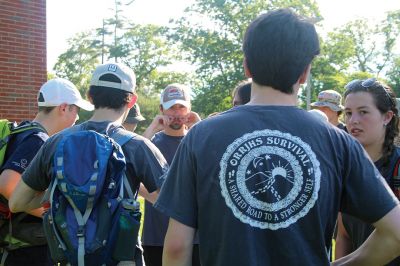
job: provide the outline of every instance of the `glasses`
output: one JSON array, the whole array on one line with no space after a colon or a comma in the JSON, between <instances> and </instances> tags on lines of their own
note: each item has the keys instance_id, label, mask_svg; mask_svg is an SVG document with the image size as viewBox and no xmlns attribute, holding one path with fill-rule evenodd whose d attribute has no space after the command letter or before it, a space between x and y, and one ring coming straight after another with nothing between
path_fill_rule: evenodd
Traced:
<instances>
[{"instance_id":1,"label":"glasses","mask_svg":"<svg viewBox=\"0 0 400 266\"><path fill-rule=\"evenodd\" d=\"M362 80L357 79L350 82L345 86L346 92L349 92L354 90L357 88L359 88L359 85L367 91L371 90L369 89L381 88L384 92L386 96L389 100L392 106L396 106L396 104L389 93L389 91L375 78L368 78L370 79Z\"/></svg>"}]
</instances>

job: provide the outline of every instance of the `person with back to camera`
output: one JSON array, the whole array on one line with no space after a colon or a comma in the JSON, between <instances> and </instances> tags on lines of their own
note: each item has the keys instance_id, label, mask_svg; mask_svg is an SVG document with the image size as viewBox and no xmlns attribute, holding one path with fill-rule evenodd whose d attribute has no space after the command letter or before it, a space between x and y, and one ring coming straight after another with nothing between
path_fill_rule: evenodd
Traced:
<instances>
[{"instance_id":1,"label":"person with back to camera","mask_svg":"<svg viewBox=\"0 0 400 266\"><path fill-rule=\"evenodd\" d=\"M232 94L232 107L233 107L246 104L250 101L251 89L251 81L245 80L243 81L242 81L233 89ZM219 114L221 112L214 112L210 114L209 113L208 117L212 117Z\"/></svg>"},{"instance_id":2,"label":"person with back to camera","mask_svg":"<svg viewBox=\"0 0 400 266\"><path fill-rule=\"evenodd\" d=\"M391 89L375 79L371 78L366 80L355 80L346 85L345 100L345 115L348 132L360 142L377 168L393 191L399 196L400 186L395 181L393 177L398 175L397 170L400 157L400 148L394 145L394 139L399 133L398 126L399 122L398 113L396 106L396 99ZM369 223L364 222L350 215L342 213L338 220L338 234L336 240L336 258L340 258L359 248L373 231L374 227ZM400 265L400 258L398 258L386 265ZM371 194L372 199L379 200L379 195Z\"/></svg>"},{"instance_id":3,"label":"person with back to camera","mask_svg":"<svg viewBox=\"0 0 400 266\"><path fill-rule=\"evenodd\" d=\"M381 265L400 254L400 206L392 191L385 186L385 181L377 171L360 144L345 132L313 117L310 113L297 107L297 95L301 85L308 80L312 60L319 52L319 39L313 24L288 9L281 9L263 14L256 18L246 30L243 45L245 74L252 79L251 101L246 105L238 106L216 116L204 120L193 127L182 141L168 172L155 207L170 217L169 225L164 245L163 266L190 265L193 241L197 229L199 235L200 251L201 265L329 265L328 254L338 211L346 212L373 223L376 229L365 245L355 252L333 263L335 265ZM377 201L371 195L378 195L381 200Z\"/></svg>"},{"instance_id":4,"label":"person with back to camera","mask_svg":"<svg viewBox=\"0 0 400 266\"><path fill-rule=\"evenodd\" d=\"M114 132L123 131L122 124L130 110L138 99L135 92L136 80L134 72L128 67L120 63L106 63L96 67L92 75L88 95L95 108L93 115L89 120L68 130L54 136L43 145L34 159L24 173L9 201L10 208L12 212L26 211L40 206L42 199L40 192L46 191L54 177L52 169L57 169L54 160L58 144L68 137L73 130L80 130L76 133L94 131L107 135L114 139ZM151 194L158 194L158 184L162 182L161 176L166 172L168 165L159 150L148 140L143 137L133 133L132 137L121 147L126 165L126 176L135 196L140 184L144 185ZM136 249L131 250L137 266L143 265L140 243L137 243ZM82 165L87 166L87 162L78 162L73 162L78 166ZM95 150L107 151L103 146ZM96 191L96 186L90 186L91 191ZM126 262L132 264L131 260L118 262L121 264ZM102 257L91 254L94 259ZM93 175L93 180L97 180L97 175ZM93 168L100 168L96 163ZM110 253L107 259L113 258ZM110 182L109 190L113 188ZM99 225L99 219L94 222ZM112 229L109 233L116 233ZM85 253L83 259L88 258ZM60 261L64 263L71 261Z\"/></svg>"},{"instance_id":5,"label":"person with back to camera","mask_svg":"<svg viewBox=\"0 0 400 266\"><path fill-rule=\"evenodd\" d=\"M251 91L251 81L246 80L241 82L234 88L232 96L233 97L232 104L234 106L242 105L246 104L250 101Z\"/></svg>"}]
</instances>

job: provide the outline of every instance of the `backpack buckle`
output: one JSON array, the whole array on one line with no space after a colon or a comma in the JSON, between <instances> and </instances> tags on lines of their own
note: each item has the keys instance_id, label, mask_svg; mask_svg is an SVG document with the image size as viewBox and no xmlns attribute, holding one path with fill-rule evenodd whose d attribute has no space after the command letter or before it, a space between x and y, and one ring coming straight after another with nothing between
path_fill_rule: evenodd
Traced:
<instances>
[{"instance_id":1,"label":"backpack buckle","mask_svg":"<svg viewBox=\"0 0 400 266\"><path fill-rule=\"evenodd\" d=\"M85 230L84 226L79 226L77 232L77 237L84 237L85 234Z\"/></svg>"}]
</instances>

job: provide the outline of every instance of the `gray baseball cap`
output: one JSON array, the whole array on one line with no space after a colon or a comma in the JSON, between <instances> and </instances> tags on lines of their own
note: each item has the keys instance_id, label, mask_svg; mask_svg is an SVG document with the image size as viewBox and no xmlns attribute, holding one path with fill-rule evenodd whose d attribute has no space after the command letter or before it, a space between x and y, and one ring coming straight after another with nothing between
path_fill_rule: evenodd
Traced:
<instances>
[{"instance_id":1,"label":"gray baseball cap","mask_svg":"<svg viewBox=\"0 0 400 266\"><path fill-rule=\"evenodd\" d=\"M134 72L127 66L120 63L108 63L97 66L94 71L90 83L90 85L107 87L114 88L126 91L131 93L135 93L136 82L136 78ZM122 83L109 81L101 80L101 77L106 74L113 74L121 80Z\"/></svg>"}]
</instances>

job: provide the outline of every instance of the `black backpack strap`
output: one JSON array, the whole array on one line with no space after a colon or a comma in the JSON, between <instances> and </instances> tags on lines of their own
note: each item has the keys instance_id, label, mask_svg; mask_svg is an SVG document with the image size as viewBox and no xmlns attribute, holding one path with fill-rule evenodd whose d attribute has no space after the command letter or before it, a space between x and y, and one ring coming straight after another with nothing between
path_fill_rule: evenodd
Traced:
<instances>
[{"instance_id":1,"label":"black backpack strap","mask_svg":"<svg viewBox=\"0 0 400 266\"><path fill-rule=\"evenodd\" d=\"M41 132L47 133L46 129L39 123L31 121L26 123L25 123L22 125L17 125L14 123L11 124L11 134L16 134L27 131L33 129L35 129Z\"/></svg>"},{"instance_id":2,"label":"black backpack strap","mask_svg":"<svg viewBox=\"0 0 400 266\"><path fill-rule=\"evenodd\" d=\"M25 138L26 138L31 135L38 132L42 132L47 134L46 130L43 126L36 122L30 122L26 123L23 125L18 125L14 122L9 122L10 131L10 135L6 138L2 139L1 147L5 145L13 138L17 135L19 135L21 139L20 140L21 142L25 140Z\"/></svg>"},{"instance_id":3,"label":"black backpack strap","mask_svg":"<svg viewBox=\"0 0 400 266\"><path fill-rule=\"evenodd\" d=\"M393 174L391 187L395 195L400 199L400 178L399 174L400 158L399 158L396 163L393 172Z\"/></svg>"}]
</instances>

